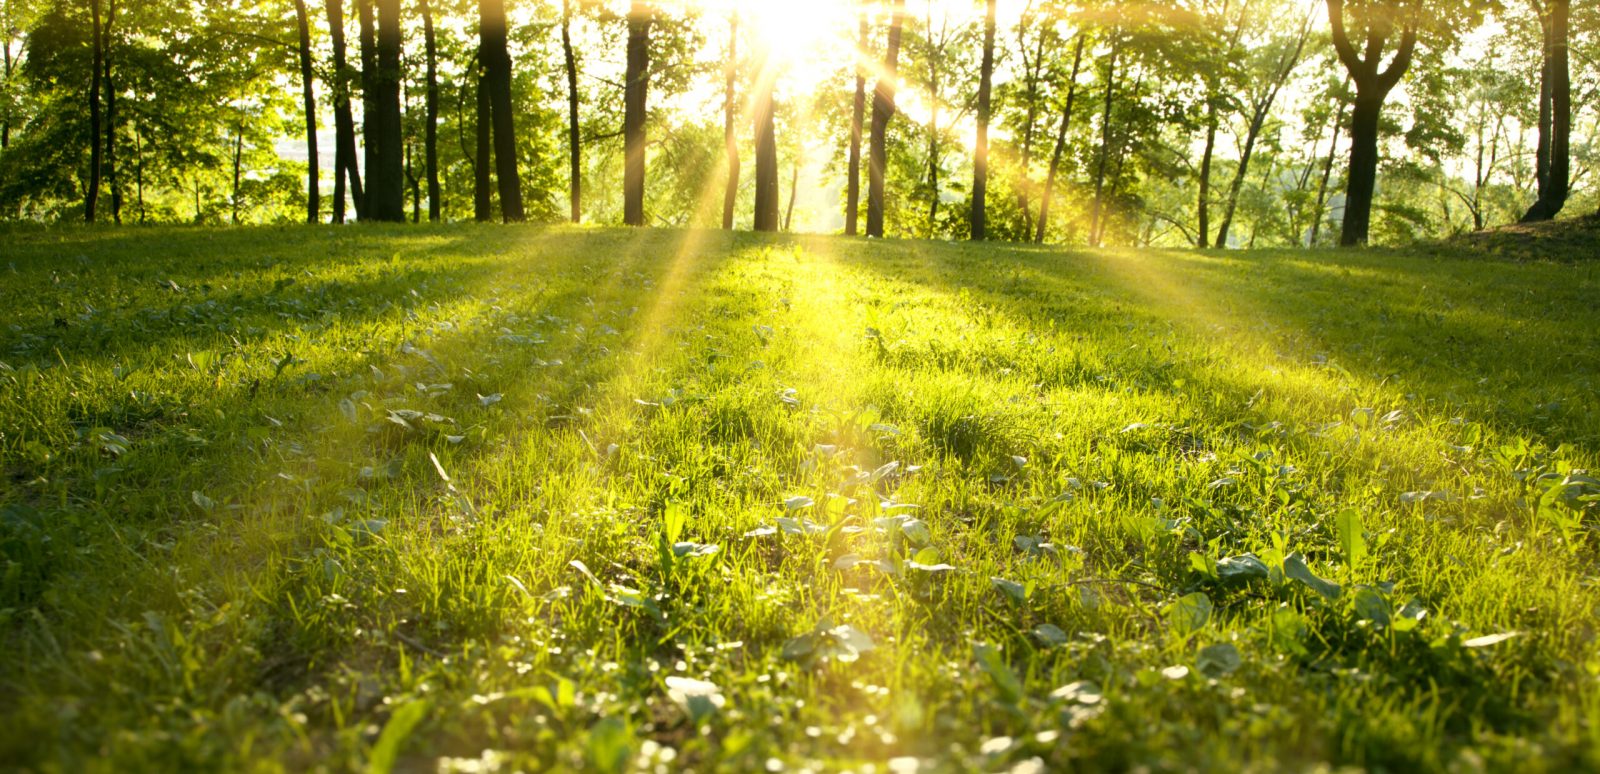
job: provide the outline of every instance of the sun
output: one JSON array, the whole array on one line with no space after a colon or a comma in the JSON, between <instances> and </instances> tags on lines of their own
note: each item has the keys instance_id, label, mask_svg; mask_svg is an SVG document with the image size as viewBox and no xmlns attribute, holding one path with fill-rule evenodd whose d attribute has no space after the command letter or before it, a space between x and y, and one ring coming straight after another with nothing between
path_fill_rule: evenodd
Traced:
<instances>
[{"instance_id":1,"label":"sun","mask_svg":"<svg viewBox=\"0 0 1600 774\"><path fill-rule=\"evenodd\" d=\"M807 0L799 3L789 0L699 0L694 3L702 12L724 16L737 11L743 32L741 39L757 46L756 53L770 56L770 66L790 72L809 70L842 53L848 55L859 5L851 0Z\"/></svg>"}]
</instances>

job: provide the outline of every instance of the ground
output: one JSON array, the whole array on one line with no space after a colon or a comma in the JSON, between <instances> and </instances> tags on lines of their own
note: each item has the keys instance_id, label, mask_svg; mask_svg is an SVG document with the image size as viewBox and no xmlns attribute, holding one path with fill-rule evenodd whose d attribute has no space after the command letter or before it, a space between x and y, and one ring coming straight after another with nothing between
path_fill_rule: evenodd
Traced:
<instances>
[{"instance_id":1,"label":"ground","mask_svg":"<svg viewBox=\"0 0 1600 774\"><path fill-rule=\"evenodd\" d=\"M1600 263L1512 262L1452 250L1326 252L1087 251L685 231L466 226L320 229L10 229L0 241L0 767L28 770L383 770L970 769L1593 769L1600 765L1600 652L1596 644L1600 437Z\"/></svg>"}]
</instances>

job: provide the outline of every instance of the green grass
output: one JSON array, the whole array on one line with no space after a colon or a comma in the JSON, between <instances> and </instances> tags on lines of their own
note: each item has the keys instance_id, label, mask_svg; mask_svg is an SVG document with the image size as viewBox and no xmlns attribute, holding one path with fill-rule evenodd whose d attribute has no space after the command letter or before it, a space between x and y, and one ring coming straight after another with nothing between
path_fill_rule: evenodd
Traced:
<instances>
[{"instance_id":1,"label":"green grass","mask_svg":"<svg viewBox=\"0 0 1600 774\"><path fill-rule=\"evenodd\" d=\"M1592 769L1600 765L1599 549L1600 423L1600 264L1520 264L1385 252L1091 252L689 232L454 227L8 231L0 265L0 766L26 770L275 769L640 770L876 767L908 757L935 768L1002 770L1018 764L1101 769Z\"/></svg>"}]
</instances>

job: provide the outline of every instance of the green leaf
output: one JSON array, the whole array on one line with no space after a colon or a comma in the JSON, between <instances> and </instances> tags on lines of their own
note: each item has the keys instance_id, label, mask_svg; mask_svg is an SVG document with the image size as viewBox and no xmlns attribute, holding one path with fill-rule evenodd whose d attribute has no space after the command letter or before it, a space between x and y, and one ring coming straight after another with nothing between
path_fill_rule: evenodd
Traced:
<instances>
[{"instance_id":1,"label":"green leaf","mask_svg":"<svg viewBox=\"0 0 1600 774\"><path fill-rule=\"evenodd\" d=\"M1197 657L1196 666L1201 673L1214 678L1224 676L1238 669L1241 664L1241 657L1236 647L1230 643L1217 643L1201 649Z\"/></svg>"},{"instance_id":2,"label":"green leaf","mask_svg":"<svg viewBox=\"0 0 1600 774\"><path fill-rule=\"evenodd\" d=\"M1059 647L1066 644L1069 639L1067 634L1055 624L1043 623L1034 627L1031 631L1033 637L1047 647Z\"/></svg>"},{"instance_id":3,"label":"green leaf","mask_svg":"<svg viewBox=\"0 0 1600 774\"><path fill-rule=\"evenodd\" d=\"M1245 554L1237 556L1228 557L1216 563L1216 576L1224 582L1239 583L1246 583L1257 580L1266 580L1270 574L1268 567L1258 558L1252 554Z\"/></svg>"},{"instance_id":4,"label":"green leaf","mask_svg":"<svg viewBox=\"0 0 1600 774\"><path fill-rule=\"evenodd\" d=\"M1354 591L1353 602L1356 613L1360 619L1370 621L1379 626L1388 626L1391 621L1391 607L1386 595L1374 588L1367 586L1360 586Z\"/></svg>"},{"instance_id":5,"label":"green leaf","mask_svg":"<svg viewBox=\"0 0 1600 774\"><path fill-rule=\"evenodd\" d=\"M1179 598L1167 606L1165 610L1169 625L1181 634L1187 634L1204 627L1209 620L1213 610L1212 602L1204 593L1195 592Z\"/></svg>"},{"instance_id":6,"label":"green leaf","mask_svg":"<svg viewBox=\"0 0 1600 774\"><path fill-rule=\"evenodd\" d=\"M1314 575L1299 553L1293 553L1284 559L1283 569L1286 577L1299 582L1303 584L1325 598L1331 600L1337 600L1341 593L1341 587L1337 584Z\"/></svg>"},{"instance_id":7,"label":"green leaf","mask_svg":"<svg viewBox=\"0 0 1600 774\"><path fill-rule=\"evenodd\" d=\"M597 771L618 774L627 770L629 764L633 757L632 742L632 733L624 721L615 717L607 717L596 723L589 731L586 750L590 765Z\"/></svg>"},{"instance_id":8,"label":"green leaf","mask_svg":"<svg viewBox=\"0 0 1600 774\"><path fill-rule=\"evenodd\" d=\"M1028 594L1028 588L1021 583L1000 577L991 577L991 583L1004 594L1018 604L1025 604Z\"/></svg>"},{"instance_id":9,"label":"green leaf","mask_svg":"<svg viewBox=\"0 0 1600 774\"><path fill-rule=\"evenodd\" d=\"M1013 704L1023 697L1023 687L1021 681L997 649L989 645L980 643L975 646L974 655L979 665L988 676L1003 700Z\"/></svg>"},{"instance_id":10,"label":"green leaf","mask_svg":"<svg viewBox=\"0 0 1600 774\"><path fill-rule=\"evenodd\" d=\"M1367 554L1367 546L1363 531L1360 513L1354 509L1344 509L1335 515L1335 525L1341 550L1348 565L1353 568L1358 567Z\"/></svg>"},{"instance_id":11,"label":"green leaf","mask_svg":"<svg viewBox=\"0 0 1600 774\"><path fill-rule=\"evenodd\" d=\"M399 707L391 715L370 752L367 770L370 774L388 774L394 767L404 742L428 711L428 701L419 699L411 701Z\"/></svg>"}]
</instances>

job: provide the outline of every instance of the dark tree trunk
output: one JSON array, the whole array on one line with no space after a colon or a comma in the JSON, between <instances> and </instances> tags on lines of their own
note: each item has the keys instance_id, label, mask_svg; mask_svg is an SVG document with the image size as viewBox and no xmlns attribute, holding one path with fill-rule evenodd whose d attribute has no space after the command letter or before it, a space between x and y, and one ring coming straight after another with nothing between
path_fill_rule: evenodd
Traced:
<instances>
[{"instance_id":1,"label":"dark tree trunk","mask_svg":"<svg viewBox=\"0 0 1600 774\"><path fill-rule=\"evenodd\" d=\"M986 200L988 176L988 131L990 118L995 29L996 0L987 0L977 110L977 133L974 160L974 178L970 213L972 241L981 241L987 239Z\"/></svg>"},{"instance_id":2,"label":"dark tree trunk","mask_svg":"<svg viewBox=\"0 0 1600 774\"><path fill-rule=\"evenodd\" d=\"M404 148L401 118L401 53L400 0L378 0L376 53L377 69L373 80L375 89L376 130L368 141L378 145L374 168L369 172L369 195L372 219L380 221L405 222Z\"/></svg>"},{"instance_id":3,"label":"dark tree trunk","mask_svg":"<svg viewBox=\"0 0 1600 774\"><path fill-rule=\"evenodd\" d=\"M102 154L101 135L102 130L101 113L101 82L103 66L103 37L100 0L90 0L92 25L91 36L92 48L91 81L88 96L90 119L90 159L89 178L85 196L85 222L93 223L96 219L96 212L100 190Z\"/></svg>"},{"instance_id":4,"label":"dark tree trunk","mask_svg":"<svg viewBox=\"0 0 1600 774\"><path fill-rule=\"evenodd\" d=\"M757 91L753 108L755 123L755 207L753 227L756 231L770 232L778 230L779 193L777 149L775 139L773 93L775 77L769 69L770 60L763 55L761 66L757 68Z\"/></svg>"},{"instance_id":5,"label":"dark tree trunk","mask_svg":"<svg viewBox=\"0 0 1600 774\"><path fill-rule=\"evenodd\" d=\"M798 176L801 164L801 158L797 155L792 166L789 196L782 227L784 231L792 231L792 218L794 211L798 188Z\"/></svg>"},{"instance_id":6,"label":"dark tree trunk","mask_svg":"<svg viewBox=\"0 0 1600 774\"><path fill-rule=\"evenodd\" d=\"M103 174L110 197L112 221L120 226L122 201L118 181L116 161L117 109L116 92L112 78L111 37L117 11L116 0L109 0L104 27L102 31L103 63L102 79L105 101L105 150L103 160Z\"/></svg>"},{"instance_id":7,"label":"dark tree trunk","mask_svg":"<svg viewBox=\"0 0 1600 774\"><path fill-rule=\"evenodd\" d=\"M525 220L516 149L511 83L512 64L507 47L508 30L503 0L479 0L480 20L480 57L485 73L484 85L489 93L495 173L503 221L518 222Z\"/></svg>"},{"instance_id":8,"label":"dark tree trunk","mask_svg":"<svg viewBox=\"0 0 1600 774\"><path fill-rule=\"evenodd\" d=\"M740 164L736 125L736 90L738 18L736 8L729 16L729 42L725 72L724 123L725 157L727 169L722 216L722 229L732 230L740 175Z\"/></svg>"},{"instance_id":9,"label":"dark tree trunk","mask_svg":"<svg viewBox=\"0 0 1600 774\"><path fill-rule=\"evenodd\" d=\"M581 145L579 115L579 98L576 60L571 38L571 0L563 0L562 42L567 90L568 115L570 221L578 224L581 220Z\"/></svg>"},{"instance_id":10,"label":"dark tree trunk","mask_svg":"<svg viewBox=\"0 0 1600 774\"><path fill-rule=\"evenodd\" d=\"M426 60L425 147L424 151L427 183L428 209L429 222L439 222L442 218L442 197L438 171L437 132L438 127L439 99L436 37L429 0L419 0L419 9L423 20Z\"/></svg>"},{"instance_id":11,"label":"dark tree trunk","mask_svg":"<svg viewBox=\"0 0 1600 774\"><path fill-rule=\"evenodd\" d=\"M302 84L304 116L308 157L307 221L310 225L320 222L320 180L317 135L316 107L309 21L305 0L295 0L299 41L299 61Z\"/></svg>"},{"instance_id":12,"label":"dark tree trunk","mask_svg":"<svg viewBox=\"0 0 1600 774\"><path fill-rule=\"evenodd\" d=\"M330 28L333 60L333 102L335 118L335 185L333 207L333 222L345 223L345 182L349 181L349 191L359 218L362 211L364 193L357 161L354 125L350 102L351 87L346 52L343 10L343 0L326 0L326 10Z\"/></svg>"},{"instance_id":13,"label":"dark tree trunk","mask_svg":"<svg viewBox=\"0 0 1600 774\"><path fill-rule=\"evenodd\" d=\"M1069 80L1067 97L1064 105L1041 199L1039 215L1035 235L1035 243L1042 243L1046 240L1049 215L1055 182L1067 142L1077 89L1077 79L1079 75L1085 41L1083 34L1079 32L1075 48L1073 66Z\"/></svg>"},{"instance_id":14,"label":"dark tree trunk","mask_svg":"<svg viewBox=\"0 0 1600 774\"><path fill-rule=\"evenodd\" d=\"M8 29L5 33L3 48L4 78L9 83L14 74L16 60L11 49L12 34ZM11 127L9 112L0 117L0 152L9 149L9 142Z\"/></svg>"},{"instance_id":15,"label":"dark tree trunk","mask_svg":"<svg viewBox=\"0 0 1600 774\"><path fill-rule=\"evenodd\" d=\"M1111 122L1115 83L1116 59L1120 52L1121 40L1114 42L1108 61L1102 124L1102 142L1097 165L1094 184L1094 194L1089 231L1089 246L1099 246L1100 224L1105 209L1104 194L1104 186L1107 168L1111 153L1112 126Z\"/></svg>"},{"instance_id":16,"label":"dark tree trunk","mask_svg":"<svg viewBox=\"0 0 1600 774\"><path fill-rule=\"evenodd\" d=\"M1327 0L1329 20L1335 49L1356 87L1351 126L1351 150L1343 225L1339 245L1348 247L1362 245L1368 240L1379 153L1378 148L1381 110L1386 97L1403 76L1410 63L1416 45L1416 31L1413 20L1406 20L1396 52L1388 68L1380 71L1384 45L1390 33L1375 28L1369 29L1363 52L1358 54L1350 40L1344 18L1344 0Z\"/></svg>"},{"instance_id":17,"label":"dark tree trunk","mask_svg":"<svg viewBox=\"0 0 1600 774\"><path fill-rule=\"evenodd\" d=\"M866 234L870 237L882 237L884 233L885 204L884 200L887 159L887 128L895 112L895 80L898 76L898 58L902 33L904 0L894 0L890 5L891 18L886 48L883 72L877 80L874 89L868 167L869 177L868 208Z\"/></svg>"},{"instance_id":18,"label":"dark tree trunk","mask_svg":"<svg viewBox=\"0 0 1600 774\"><path fill-rule=\"evenodd\" d=\"M1196 246L1203 249L1209 247L1209 238L1210 224L1209 220L1210 182L1218 122L1218 112L1214 99L1207 107L1206 136L1198 179L1197 226Z\"/></svg>"},{"instance_id":19,"label":"dark tree trunk","mask_svg":"<svg viewBox=\"0 0 1600 774\"><path fill-rule=\"evenodd\" d=\"M382 174L379 168L377 153L380 143L378 125L379 121L376 101L378 63L375 42L375 26L372 5L373 0L356 0L358 11L358 50L361 63L362 119L362 167L366 176L366 187L359 197L357 207L358 217L365 219L376 217L372 209L373 189L379 187Z\"/></svg>"},{"instance_id":20,"label":"dark tree trunk","mask_svg":"<svg viewBox=\"0 0 1600 774\"><path fill-rule=\"evenodd\" d=\"M241 190L242 170L243 130L242 116L240 122L236 129L235 142L232 161L232 192L230 197L231 209L231 224L238 225L241 221L242 194ZM198 181L197 183L197 223L200 218L200 211L198 199Z\"/></svg>"},{"instance_id":21,"label":"dark tree trunk","mask_svg":"<svg viewBox=\"0 0 1600 774\"><path fill-rule=\"evenodd\" d=\"M489 222L492 218L493 197L492 186L492 121L489 89L484 76L480 73L476 83L476 108L474 162L474 217L477 222Z\"/></svg>"},{"instance_id":22,"label":"dark tree trunk","mask_svg":"<svg viewBox=\"0 0 1600 774\"><path fill-rule=\"evenodd\" d=\"M624 108L624 224L632 226L645 226L644 207L646 170L646 125L648 85L650 62L649 37L655 10L648 3L634 0L627 17L628 29L626 57Z\"/></svg>"},{"instance_id":23,"label":"dark tree trunk","mask_svg":"<svg viewBox=\"0 0 1600 774\"><path fill-rule=\"evenodd\" d=\"M1570 173L1571 94L1569 64L1569 0L1546 0L1547 4L1541 19L1543 43L1536 170L1539 197L1521 219L1525 223L1553 219L1563 208L1569 193Z\"/></svg>"},{"instance_id":24,"label":"dark tree trunk","mask_svg":"<svg viewBox=\"0 0 1600 774\"><path fill-rule=\"evenodd\" d=\"M860 180L861 144L865 103L866 69L865 64L866 52L869 40L869 28L865 4L868 0L863 0L862 8L858 10L859 26L857 49L855 53L856 71L856 86L853 101L848 156L847 187L845 219L845 233L848 237L857 235L860 198Z\"/></svg>"}]
</instances>

